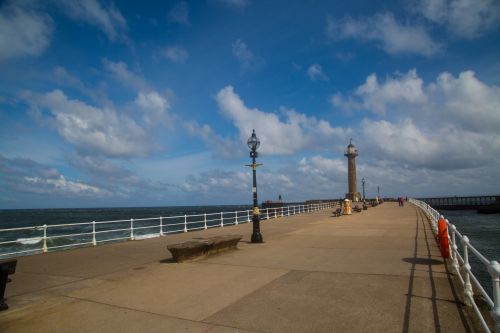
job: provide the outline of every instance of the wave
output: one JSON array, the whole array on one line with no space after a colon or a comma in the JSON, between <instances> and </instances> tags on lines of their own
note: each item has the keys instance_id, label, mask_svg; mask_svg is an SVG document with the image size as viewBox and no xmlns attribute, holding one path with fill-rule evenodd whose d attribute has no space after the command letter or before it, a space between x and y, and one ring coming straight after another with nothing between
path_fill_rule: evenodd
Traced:
<instances>
[{"instance_id":1,"label":"wave","mask_svg":"<svg viewBox=\"0 0 500 333\"><path fill-rule=\"evenodd\" d=\"M29 238L18 238L16 241L16 243L18 243L26 245L30 245L37 244L42 241L42 237L33 237Z\"/></svg>"},{"instance_id":2,"label":"wave","mask_svg":"<svg viewBox=\"0 0 500 333\"><path fill-rule=\"evenodd\" d=\"M155 233L153 234L137 235L136 235L133 237L137 240L146 239L152 238L159 237L159 233Z\"/></svg>"}]
</instances>

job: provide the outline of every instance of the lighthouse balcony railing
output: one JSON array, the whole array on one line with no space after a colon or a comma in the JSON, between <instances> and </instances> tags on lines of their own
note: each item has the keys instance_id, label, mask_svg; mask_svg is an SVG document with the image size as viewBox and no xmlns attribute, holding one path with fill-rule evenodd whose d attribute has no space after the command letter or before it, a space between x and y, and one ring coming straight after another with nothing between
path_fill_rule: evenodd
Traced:
<instances>
[{"instance_id":1,"label":"lighthouse balcony railing","mask_svg":"<svg viewBox=\"0 0 500 333\"><path fill-rule=\"evenodd\" d=\"M478 305L474 295L475 292L480 294L490 309L490 314L493 321L493 332L500 333L500 265L497 261L488 259L475 248L471 243L468 237L459 232L454 224L445 218L448 233L448 237L450 241L450 262L453 272L460 282L463 288L464 303L468 306L472 308L485 332L492 332ZM481 284L471 268L469 254L472 254L477 260L488 272L491 278L493 300ZM423 210L427 216L431 224L434 234L438 235L438 222L440 218L444 218L439 212L426 203L422 201L414 199L409 199L409 201Z\"/></svg>"},{"instance_id":2,"label":"lighthouse balcony railing","mask_svg":"<svg viewBox=\"0 0 500 333\"><path fill-rule=\"evenodd\" d=\"M54 251L86 246L94 246L105 243L129 240L138 240L162 236L170 234L215 228L221 228L251 222L253 210L240 210L223 212L170 216L164 216L148 218L129 219L59 224L48 224L26 227L0 229L0 259L18 256L49 252ZM311 204L293 205L260 209L260 219L264 221L299 214L314 212L320 210L333 208L336 202L324 202Z\"/></svg>"}]
</instances>

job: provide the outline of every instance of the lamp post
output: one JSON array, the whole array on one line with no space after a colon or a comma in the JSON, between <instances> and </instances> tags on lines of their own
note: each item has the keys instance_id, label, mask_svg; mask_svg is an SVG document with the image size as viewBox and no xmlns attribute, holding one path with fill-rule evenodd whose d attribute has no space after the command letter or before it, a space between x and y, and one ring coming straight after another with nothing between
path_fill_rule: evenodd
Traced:
<instances>
[{"instance_id":1,"label":"lamp post","mask_svg":"<svg viewBox=\"0 0 500 333\"><path fill-rule=\"evenodd\" d=\"M252 190L253 194L253 214L252 218L253 224L253 232L251 238L251 243L263 243L263 239L260 230L260 213L258 205L257 192L256 169L262 164L256 164L256 159L258 155L257 150L260 145L260 141L256 135L255 130L253 130L251 137L247 141L247 146L251 149L250 154L251 159L252 157L252 164L247 166L252 167L253 173L253 186Z\"/></svg>"},{"instance_id":2,"label":"lamp post","mask_svg":"<svg viewBox=\"0 0 500 333\"><path fill-rule=\"evenodd\" d=\"M362 178L362 182L363 198L363 202L365 199L365 180L366 179Z\"/></svg>"}]
</instances>

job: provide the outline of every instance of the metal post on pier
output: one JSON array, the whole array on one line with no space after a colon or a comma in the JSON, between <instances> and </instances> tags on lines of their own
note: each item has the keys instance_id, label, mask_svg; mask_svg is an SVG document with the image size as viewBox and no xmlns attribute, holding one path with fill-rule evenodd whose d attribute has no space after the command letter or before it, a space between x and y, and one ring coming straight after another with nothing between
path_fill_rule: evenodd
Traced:
<instances>
[{"instance_id":1,"label":"metal post on pier","mask_svg":"<svg viewBox=\"0 0 500 333\"><path fill-rule=\"evenodd\" d=\"M462 241L462 245L464 253L463 257L464 261L462 268L464 271L465 276L464 281L464 301L467 306L472 306L473 298L473 293L472 286L470 280L471 267L469 263L468 251L469 241L468 237L467 236L463 236Z\"/></svg>"},{"instance_id":2,"label":"metal post on pier","mask_svg":"<svg viewBox=\"0 0 500 333\"><path fill-rule=\"evenodd\" d=\"M130 220L130 240L134 240L134 223L133 225L134 220L132 217Z\"/></svg>"},{"instance_id":3,"label":"metal post on pier","mask_svg":"<svg viewBox=\"0 0 500 333\"><path fill-rule=\"evenodd\" d=\"M188 231L187 228L187 215L184 215L184 232L186 233Z\"/></svg>"},{"instance_id":4,"label":"metal post on pier","mask_svg":"<svg viewBox=\"0 0 500 333\"><path fill-rule=\"evenodd\" d=\"M494 329L495 333L500 333L500 264L496 261L492 260L488 266L488 271L492 279L493 289L493 297L494 305L490 313L494 322Z\"/></svg>"},{"instance_id":5,"label":"metal post on pier","mask_svg":"<svg viewBox=\"0 0 500 333\"><path fill-rule=\"evenodd\" d=\"M43 226L43 240L42 249L42 253L46 253L48 251L47 244L47 226L45 223Z\"/></svg>"},{"instance_id":6,"label":"metal post on pier","mask_svg":"<svg viewBox=\"0 0 500 333\"><path fill-rule=\"evenodd\" d=\"M208 214L204 213L204 230L207 230L207 215Z\"/></svg>"},{"instance_id":7,"label":"metal post on pier","mask_svg":"<svg viewBox=\"0 0 500 333\"><path fill-rule=\"evenodd\" d=\"M160 236L163 236L164 235L163 230L163 226L162 221L163 219L160 215Z\"/></svg>"},{"instance_id":8,"label":"metal post on pier","mask_svg":"<svg viewBox=\"0 0 500 333\"><path fill-rule=\"evenodd\" d=\"M236 211L235 214L235 225L238 225L238 211Z\"/></svg>"},{"instance_id":9,"label":"metal post on pier","mask_svg":"<svg viewBox=\"0 0 500 333\"><path fill-rule=\"evenodd\" d=\"M222 211L220 214L220 221L221 219L220 224L221 228L224 227L223 220L224 220L223 213Z\"/></svg>"},{"instance_id":10,"label":"metal post on pier","mask_svg":"<svg viewBox=\"0 0 500 333\"><path fill-rule=\"evenodd\" d=\"M96 238L96 230L95 225L96 227L96 223L94 220L92 223L92 229L93 227L92 234L92 245L95 246L97 245Z\"/></svg>"}]
</instances>

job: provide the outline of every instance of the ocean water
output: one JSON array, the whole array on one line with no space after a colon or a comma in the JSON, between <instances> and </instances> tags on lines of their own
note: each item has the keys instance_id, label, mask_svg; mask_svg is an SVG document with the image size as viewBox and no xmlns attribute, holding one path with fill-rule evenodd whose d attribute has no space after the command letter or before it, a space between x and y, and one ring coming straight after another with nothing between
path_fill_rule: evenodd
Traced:
<instances>
[{"instance_id":1,"label":"ocean water","mask_svg":"<svg viewBox=\"0 0 500 333\"><path fill-rule=\"evenodd\" d=\"M188 229L204 227L204 218L203 214L207 214L207 227L214 227L220 225L220 212L228 212L223 215L225 225L237 222L234 211L239 211L238 223L246 221L247 217L241 212L252 208L246 205L222 205L220 206L190 206L156 207L116 208L64 209L38 209L0 210L0 229L20 228L29 227L29 230L17 230L0 232L0 242L15 241L7 244L0 244L0 258L5 257L3 254L16 251L29 251L24 254L38 253L41 251L43 235L43 225L47 224L47 245L50 250L71 248L73 244L84 243L89 246L92 241L92 225L87 222L96 221L97 243L108 241L126 239L130 237L130 219L134 219L134 235L136 239L155 237L160 233L160 222L158 218L162 215L163 233L183 232L184 226L184 215L201 215L188 217ZM101 223L104 221L121 221L112 223ZM75 224L68 226L55 226L61 224ZM73 237L72 234L80 234ZM152 220L142 220L152 218ZM122 229L117 231L110 230Z\"/></svg>"},{"instance_id":2,"label":"ocean water","mask_svg":"<svg viewBox=\"0 0 500 333\"><path fill-rule=\"evenodd\" d=\"M474 210L463 210L447 211L443 210L439 212L448 219L450 223L454 224L459 232L469 238L470 244L489 260L495 260L500 262L500 214L479 214ZM485 266L469 251L469 259L473 272L490 296L492 295L492 287L491 278ZM459 249L461 254L463 253L460 244Z\"/></svg>"}]
</instances>

